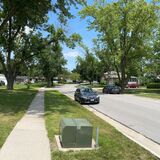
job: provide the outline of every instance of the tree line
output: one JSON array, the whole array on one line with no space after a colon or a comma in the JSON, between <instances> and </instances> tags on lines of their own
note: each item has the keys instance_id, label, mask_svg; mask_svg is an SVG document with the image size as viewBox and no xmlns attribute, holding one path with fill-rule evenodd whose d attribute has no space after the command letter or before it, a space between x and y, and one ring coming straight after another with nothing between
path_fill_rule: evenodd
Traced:
<instances>
[{"instance_id":1,"label":"tree line","mask_svg":"<svg viewBox=\"0 0 160 160\"><path fill-rule=\"evenodd\" d=\"M160 16L160 1L156 0L149 2L142 0L120 0L112 2L102 1L96 1L91 5L86 6L80 13L81 18L87 19L88 23L88 27L90 30L94 30L98 33L97 37L93 40L94 46L91 51L85 48L85 54L84 58L78 56L76 69L78 73L80 73L82 79L86 79L91 82L94 80L98 80L102 76L104 72L116 71L118 76L118 80L121 86L122 90L124 89L128 80L132 76L139 76L143 77L156 76L160 74Z\"/></svg>"},{"instance_id":2,"label":"tree line","mask_svg":"<svg viewBox=\"0 0 160 160\"><path fill-rule=\"evenodd\" d=\"M60 66L56 69L60 71L60 67L66 63L62 54L61 42L65 42L68 47L74 48L76 42L80 41L80 36L77 34L70 35L69 37L66 36L64 30L61 28L56 29L53 21L53 24L49 26L47 22L48 22L48 12L51 12L57 15L59 21L62 25L67 23L67 19L74 17L70 12L70 6L83 5L86 3L82 0L58 0L54 1L48 0L1 0L0 3L0 65L2 72L5 76L7 80L7 89L12 91L15 78L19 74L26 69L30 69L34 66L38 66L43 67L44 75L49 82L50 76L49 78L49 73L56 74L57 71L53 71L55 66L55 60L59 61L57 64ZM46 37L42 36L42 31L46 31L48 36ZM26 28L30 30L28 34L26 31ZM46 68L49 71L46 74Z\"/></svg>"},{"instance_id":3,"label":"tree line","mask_svg":"<svg viewBox=\"0 0 160 160\"><path fill-rule=\"evenodd\" d=\"M7 89L12 90L14 81L17 75L24 73L31 75L42 75L47 79L48 86L52 85L53 77L61 74L65 71L64 67L66 61L62 53L62 43L71 48L74 48L77 44L81 46L85 53L85 57L77 57L77 65L74 71L79 73L82 79L87 80L91 83L95 80L100 81L101 78L104 72L115 70L117 73L119 82L123 90L130 76L155 76L160 74L160 29L159 25L160 20L159 13L160 5L160 0L153 0L150 2L143 0L119 0L111 2L105 1L104 0L94 1L91 5L87 5L84 0L58 0L54 1L48 0L0 0L0 70L5 76L7 80ZM54 24L50 25L48 23L48 12L51 12L57 15L58 19L62 26L66 24L67 20L74 17L70 11L71 6L76 6L79 5L83 5L83 9L79 13L82 19L87 19L89 30L94 30L97 32L97 36L93 41L94 47L90 49L82 43L81 36L77 33L67 36L63 28L56 28ZM44 31L48 35L46 36L42 35ZM27 33L27 28L30 31Z\"/></svg>"}]
</instances>

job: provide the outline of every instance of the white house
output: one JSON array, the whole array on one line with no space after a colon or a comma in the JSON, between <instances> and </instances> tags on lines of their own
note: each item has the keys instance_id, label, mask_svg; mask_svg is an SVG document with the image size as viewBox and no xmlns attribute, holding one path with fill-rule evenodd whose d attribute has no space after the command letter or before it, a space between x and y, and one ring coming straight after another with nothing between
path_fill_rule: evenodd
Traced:
<instances>
[{"instance_id":1,"label":"white house","mask_svg":"<svg viewBox=\"0 0 160 160\"><path fill-rule=\"evenodd\" d=\"M108 84L115 84L113 83L118 82L118 76L117 72L113 71L108 72L104 73L105 78L104 76L105 80L109 81L108 82ZM132 88L137 88L138 87L140 83L138 79L138 77L132 76L131 76L127 83L127 87ZM119 74L121 78L121 73L119 73Z\"/></svg>"},{"instance_id":2,"label":"white house","mask_svg":"<svg viewBox=\"0 0 160 160\"><path fill-rule=\"evenodd\" d=\"M0 81L2 81L6 84L4 85L7 85L7 81L4 75L2 74L0 74Z\"/></svg>"},{"instance_id":3,"label":"white house","mask_svg":"<svg viewBox=\"0 0 160 160\"><path fill-rule=\"evenodd\" d=\"M108 84L113 84L118 81L118 76L116 71L112 71L104 73L104 79L108 81ZM120 75L121 78L121 73L119 73Z\"/></svg>"}]
</instances>

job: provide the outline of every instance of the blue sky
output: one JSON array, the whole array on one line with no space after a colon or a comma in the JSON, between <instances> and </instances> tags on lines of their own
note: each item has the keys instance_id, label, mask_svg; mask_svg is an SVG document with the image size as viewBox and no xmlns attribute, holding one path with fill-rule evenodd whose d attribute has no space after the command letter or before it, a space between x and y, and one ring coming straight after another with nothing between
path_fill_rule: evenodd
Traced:
<instances>
[{"instance_id":1,"label":"blue sky","mask_svg":"<svg viewBox=\"0 0 160 160\"><path fill-rule=\"evenodd\" d=\"M78 8L80 9L75 9L73 6L71 9L71 13L76 17L74 19L68 20L68 23L66 27L65 25L65 30L67 31L67 35L71 35L72 33L76 33L80 34L83 39L83 43L90 48L92 48L92 39L96 37L96 33L93 31L89 31L87 28L87 24L86 20L80 18L78 14L78 13L81 9L81 7ZM65 67L70 71L74 69L76 65L76 58L78 55L82 56L84 55L83 50L79 47L77 47L74 49L67 48L66 46L63 46L63 53L65 57L67 60L67 65ZM49 13L49 22L50 24L54 24L56 27L60 27L60 25L58 21L57 22L56 17L53 13ZM87 2L90 3L94 2L91 0Z\"/></svg>"}]
</instances>

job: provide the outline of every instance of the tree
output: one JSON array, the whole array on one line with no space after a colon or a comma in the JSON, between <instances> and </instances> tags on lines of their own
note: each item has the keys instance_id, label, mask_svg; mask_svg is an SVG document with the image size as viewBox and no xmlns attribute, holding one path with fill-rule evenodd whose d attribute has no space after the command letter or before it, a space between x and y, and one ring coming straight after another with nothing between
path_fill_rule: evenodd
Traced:
<instances>
[{"instance_id":1,"label":"tree","mask_svg":"<svg viewBox=\"0 0 160 160\"><path fill-rule=\"evenodd\" d=\"M57 0L52 2L52 5L50 0L27 0L27 3L26 0L1 0L0 3L0 16L1 14L0 23L0 33L4 32L3 31L3 29L8 22L11 17L16 17L17 21L21 23L26 23L28 18L38 22L36 23L39 24L39 20L41 20L37 17L43 17L49 9L50 10L54 12L54 13L59 15L59 20L62 22L66 22L66 18L72 18L73 16L70 12L70 6L72 5L76 6L78 4L84 5L86 3L85 0ZM25 24L28 25L28 24L29 23Z\"/></svg>"},{"instance_id":2,"label":"tree","mask_svg":"<svg viewBox=\"0 0 160 160\"><path fill-rule=\"evenodd\" d=\"M97 66L98 71L99 75L98 78L99 76L99 82L101 81L102 75L105 79L106 75L105 77L104 73L108 72L108 73L114 70L112 57L110 55L110 51L106 48L101 48L100 44L98 43L96 39L94 39L94 46L93 51L94 49L95 54L99 60ZM107 79L106 80L107 82Z\"/></svg>"},{"instance_id":3,"label":"tree","mask_svg":"<svg viewBox=\"0 0 160 160\"><path fill-rule=\"evenodd\" d=\"M76 72L72 72L70 75L70 79L74 82L76 82L80 80L80 74Z\"/></svg>"},{"instance_id":4,"label":"tree","mask_svg":"<svg viewBox=\"0 0 160 160\"><path fill-rule=\"evenodd\" d=\"M147 67L149 70L149 67L153 75L157 76L160 75L160 68L159 70L160 66L160 29L159 27L154 37L154 39L152 49L149 56L147 63ZM148 60L149 58L150 60L150 61Z\"/></svg>"},{"instance_id":5,"label":"tree","mask_svg":"<svg viewBox=\"0 0 160 160\"><path fill-rule=\"evenodd\" d=\"M87 47L83 45L80 46L84 49L85 53L85 54L84 58L83 58L79 56L77 58L77 64L76 68L77 74L78 72L81 76L81 79L86 80L87 80L91 83L90 84L95 80L97 80L99 72L98 74L97 64L98 64L96 57L91 53L90 52L88 48L89 47Z\"/></svg>"},{"instance_id":6,"label":"tree","mask_svg":"<svg viewBox=\"0 0 160 160\"><path fill-rule=\"evenodd\" d=\"M59 44L56 49L55 51L55 47L51 46L52 47L48 47L43 51L44 53L40 55L39 60L39 67L42 71L43 74L47 81L47 86L49 87L53 86L53 77L55 77L62 73L63 69L63 67L66 63L66 60L65 60L61 51L62 51L62 49Z\"/></svg>"},{"instance_id":7,"label":"tree","mask_svg":"<svg viewBox=\"0 0 160 160\"><path fill-rule=\"evenodd\" d=\"M44 76L46 78L48 87L52 86L53 78L54 77L59 76L59 75L64 73L65 69L64 68L65 63L66 65L66 61L63 56L62 51L61 43L65 43L68 47L73 48L75 47L76 43L80 43L81 39L80 35L74 33L68 37L65 34L64 30L61 28L56 29L54 26L55 25L51 25L47 27L45 31L48 32L48 36L45 38L43 38L43 43L39 43L39 47L41 44L42 51L41 49L41 54L38 54L37 56L39 64L38 65ZM39 50L35 50L35 55L38 51ZM44 43L45 45L45 46L43 45Z\"/></svg>"},{"instance_id":8,"label":"tree","mask_svg":"<svg viewBox=\"0 0 160 160\"><path fill-rule=\"evenodd\" d=\"M8 83L7 85L7 89L12 90L15 77L16 77L19 69L22 63L23 62L34 56L32 53L35 52L30 50L30 52L25 51L25 49L28 50L26 46L28 46L26 42L35 48L38 46L36 44L35 47L31 44L29 39L25 32L25 28L28 27L32 29L33 30L39 28L45 23L47 22L47 14L49 10L51 10L55 13L59 15L59 19L64 23L66 22L66 18L71 18L72 16L68 9L69 9L72 4L75 5L76 3L83 4L84 4L84 2L79 0L68 0L70 1L61 0L53 1L55 2L51 5L51 0L28 0L26 4L26 0L4 0L0 2L0 38L0 63L2 64L3 70L4 73ZM36 36L32 35L33 37L33 41L41 40L42 36L41 39L36 39ZM52 43L53 39L48 44ZM43 46L45 46L44 43ZM26 48L24 48L25 45ZM18 51L20 50L21 52ZM23 47L23 51L22 50Z\"/></svg>"},{"instance_id":9,"label":"tree","mask_svg":"<svg viewBox=\"0 0 160 160\"><path fill-rule=\"evenodd\" d=\"M0 63L0 73L4 72L3 71L2 65Z\"/></svg>"},{"instance_id":10,"label":"tree","mask_svg":"<svg viewBox=\"0 0 160 160\"><path fill-rule=\"evenodd\" d=\"M156 26L156 22L158 21L157 12L160 8L154 3L147 3L143 0L134 1L124 0L120 0L113 3L109 3L102 1L102 3L96 2L94 5L85 7L80 13L82 18L91 17L89 20L89 29L95 29L99 34L97 40L101 45L101 50L106 52L109 56L112 64L117 72L121 86L123 91L127 81L129 77L127 72L129 71L129 66L131 69L133 63L140 61L145 55L148 44L151 40L152 34Z\"/></svg>"},{"instance_id":11,"label":"tree","mask_svg":"<svg viewBox=\"0 0 160 160\"><path fill-rule=\"evenodd\" d=\"M0 45L1 49L0 57L0 61L2 65L5 76L7 80L7 88L10 90L14 89L13 88L13 83L17 73L19 66L18 64L17 66L17 58L22 58L18 55L21 53L17 52L20 48L20 51L22 46L23 48L26 38L25 27L27 26L33 28L46 22L46 17L49 9L51 8L50 1L46 0L42 2L40 0L38 4L37 1L27 1L27 3L23 3L25 2L23 1L20 2L15 0L14 2L10 0L11 1L2 1L1 4L1 19L5 19L6 13L9 18L6 18L6 23L2 22L1 27ZM14 9L14 13L10 14L10 10ZM21 43L24 42L23 44Z\"/></svg>"},{"instance_id":12,"label":"tree","mask_svg":"<svg viewBox=\"0 0 160 160\"><path fill-rule=\"evenodd\" d=\"M23 31L19 33L23 34L22 35L21 37L20 34L16 37L15 36L14 41L10 40L8 40L12 38L13 35L9 34L11 35L7 34L10 32L6 32L2 34L3 38L7 37L7 40L1 39L1 45L2 43L1 49L2 53L0 55L0 61L2 65L4 74L7 80L7 89L12 90L14 81L18 73L20 68L27 62L24 61L31 61L31 59L29 58L33 57L33 53L34 53L36 49L37 53L37 55L42 48L42 46L38 45L41 43L40 35L36 34L38 35L28 34L28 35ZM12 31L11 31L12 33L14 32ZM8 42L10 41L10 43Z\"/></svg>"}]
</instances>

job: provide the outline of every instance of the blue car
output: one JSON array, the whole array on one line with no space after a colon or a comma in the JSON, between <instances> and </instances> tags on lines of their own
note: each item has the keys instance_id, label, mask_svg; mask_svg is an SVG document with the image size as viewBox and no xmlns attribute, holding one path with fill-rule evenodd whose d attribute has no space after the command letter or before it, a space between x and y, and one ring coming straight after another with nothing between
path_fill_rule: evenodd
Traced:
<instances>
[{"instance_id":1,"label":"blue car","mask_svg":"<svg viewBox=\"0 0 160 160\"><path fill-rule=\"evenodd\" d=\"M74 97L75 101L77 101L82 104L98 104L100 102L100 98L97 93L98 92L93 91L91 88L81 87L82 88L77 88L75 92Z\"/></svg>"},{"instance_id":2,"label":"blue car","mask_svg":"<svg viewBox=\"0 0 160 160\"><path fill-rule=\"evenodd\" d=\"M121 87L117 86L113 84L114 85L107 85L103 88L102 92L104 93L111 94L120 94L121 90Z\"/></svg>"}]
</instances>

